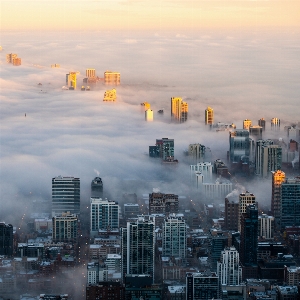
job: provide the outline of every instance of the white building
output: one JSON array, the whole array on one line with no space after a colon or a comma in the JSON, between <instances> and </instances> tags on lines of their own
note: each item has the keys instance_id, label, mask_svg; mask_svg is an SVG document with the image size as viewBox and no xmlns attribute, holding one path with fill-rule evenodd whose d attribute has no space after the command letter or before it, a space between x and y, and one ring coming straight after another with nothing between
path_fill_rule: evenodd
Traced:
<instances>
[{"instance_id":1,"label":"white building","mask_svg":"<svg viewBox=\"0 0 300 300\"><path fill-rule=\"evenodd\" d=\"M216 183L205 183L201 182L202 176L203 175L198 173L197 175L196 173L196 182L198 190L207 198L210 199L221 199L223 200L228 194L232 192L233 188L232 189L232 184L229 180L221 178L219 178L214 182Z\"/></svg>"},{"instance_id":2,"label":"white building","mask_svg":"<svg viewBox=\"0 0 300 300\"><path fill-rule=\"evenodd\" d=\"M153 110L149 109L148 108L145 112L145 121L149 122L153 121Z\"/></svg>"},{"instance_id":3,"label":"white building","mask_svg":"<svg viewBox=\"0 0 300 300\"><path fill-rule=\"evenodd\" d=\"M235 247L231 247L225 248L221 253L221 255L220 262L217 263L217 267L219 279L220 281L220 285L239 285L242 281L242 270L239 264L239 254Z\"/></svg>"},{"instance_id":4,"label":"white building","mask_svg":"<svg viewBox=\"0 0 300 300\"><path fill-rule=\"evenodd\" d=\"M259 216L258 217L258 222L259 232L259 236L260 236L266 239L272 239L274 236L274 217L272 216L268 216L267 214L263 214Z\"/></svg>"},{"instance_id":5,"label":"white building","mask_svg":"<svg viewBox=\"0 0 300 300\"><path fill-rule=\"evenodd\" d=\"M99 198L90 198L90 232L91 236L97 236L100 229L105 230L113 230L119 228L119 206L117 202L105 199Z\"/></svg>"},{"instance_id":6,"label":"white building","mask_svg":"<svg viewBox=\"0 0 300 300\"><path fill-rule=\"evenodd\" d=\"M203 176L203 182L205 182L207 183L212 181L212 174L213 166L211 162L201 162L194 165L190 165L190 170L192 181L194 178L195 174L199 173L200 172Z\"/></svg>"},{"instance_id":7,"label":"white building","mask_svg":"<svg viewBox=\"0 0 300 300\"><path fill-rule=\"evenodd\" d=\"M185 220L181 217L177 217L173 214L166 218L163 224L163 230L162 253L163 257L172 257L170 256L177 257L185 258L187 249L186 238L186 232L187 228Z\"/></svg>"}]
</instances>

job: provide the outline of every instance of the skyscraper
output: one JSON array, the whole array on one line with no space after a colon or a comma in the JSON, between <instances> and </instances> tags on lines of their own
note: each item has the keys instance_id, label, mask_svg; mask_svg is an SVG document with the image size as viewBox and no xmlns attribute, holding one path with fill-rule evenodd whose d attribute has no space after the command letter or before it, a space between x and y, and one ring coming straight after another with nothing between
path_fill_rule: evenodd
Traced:
<instances>
[{"instance_id":1,"label":"skyscraper","mask_svg":"<svg viewBox=\"0 0 300 300\"><path fill-rule=\"evenodd\" d=\"M96 77L96 73L95 69L86 69L86 76L87 78Z\"/></svg>"},{"instance_id":2,"label":"skyscraper","mask_svg":"<svg viewBox=\"0 0 300 300\"><path fill-rule=\"evenodd\" d=\"M145 112L145 121L150 122L154 121L153 120L153 110L149 109L148 108Z\"/></svg>"},{"instance_id":3,"label":"skyscraper","mask_svg":"<svg viewBox=\"0 0 300 300\"><path fill-rule=\"evenodd\" d=\"M57 176L59 177L52 178L52 216L63 213L68 211L72 214L80 214L80 178Z\"/></svg>"},{"instance_id":4,"label":"skyscraper","mask_svg":"<svg viewBox=\"0 0 300 300\"><path fill-rule=\"evenodd\" d=\"M77 78L77 72L69 72L69 74L66 74L66 85L70 88L75 90L77 85L77 81L76 76Z\"/></svg>"},{"instance_id":5,"label":"skyscraper","mask_svg":"<svg viewBox=\"0 0 300 300\"><path fill-rule=\"evenodd\" d=\"M231 247L226 247L221 253L220 261L218 262L217 266L217 270L220 282L220 285L239 285L242 281L242 270L239 263L239 254L235 247L233 246Z\"/></svg>"},{"instance_id":6,"label":"skyscraper","mask_svg":"<svg viewBox=\"0 0 300 300\"><path fill-rule=\"evenodd\" d=\"M163 225L163 234L162 251L162 255L168 257L181 258L185 258L187 249L186 236L186 232L187 228L186 223L184 219L180 217L176 217L175 215L171 215L165 219Z\"/></svg>"},{"instance_id":7,"label":"skyscraper","mask_svg":"<svg viewBox=\"0 0 300 300\"><path fill-rule=\"evenodd\" d=\"M59 215L54 216L52 219L53 224L52 237L54 242L76 242L77 240L78 228L78 219L77 215L71 214L68 211L67 213L63 213Z\"/></svg>"},{"instance_id":8,"label":"skyscraper","mask_svg":"<svg viewBox=\"0 0 300 300\"><path fill-rule=\"evenodd\" d=\"M225 229L230 230L238 231L239 225L239 203L231 200L231 201L227 198L225 198Z\"/></svg>"},{"instance_id":9,"label":"skyscraper","mask_svg":"<svg viewBox=\"0 0 300 300\"><path fill-rule=\"evenodd\" d=\"M271 128L275 130L279 130L280 128L280 119L276 118L272 118L271 121Z\"/></svg>"},{"instance_id":10,"label":"skyscraper","mask_svg":"<svg viewBox=\"0 0 300 300\"><path fill-rule=\"evenodd\" d=\"M205 156L206 147L205 146L198 143L194 144L189 144L188 151L188 156L192 158L194 160L192 161L198 162L203 160Z\"/></svg>"},{"instance_id":11,"label":"skyscraper","mask_svg":"<svg viewBox=\"0 0 300 300\"><path fill-rule=\"evenodd\" d=\"M163 159L164 160L170 159L174 159L174 139L164 138L160 139L156 139L156 145L154 146L149 146L149 156L152 157L159 157Z\"/></svg>"},{"instance_id":12,"label":"skyscraper","mask_svg":"<svg viewBox=\"0 0 300 300\"><path fill-rule=\"evenodd\" d=\"M13 226L10 224L5 224L4 222L0 222L0 255L12 256L13 252Z\"/></svg>"},{"instance_id":13,"label":"skyscraper","mask_svg":"<svg viewBox=\"0 0 300 300\"><path fill-rule=\"evenodd\" d=\"M103 101L106 101L113 102L117 100L117 94L116 89L111 89L113 90L109 90L105 91Z\"/></svg>"},{"instance_id":14,"label":"skyscraper","mask_svg":"<svg viewBox=\"0 0 300 300\"><path fill-rule=\"evenodd\" d=\"M262 118L258 120L258 125L261 126L263 131L265 131L265 128L266 122L264 118Z\"/></svg>"},{"instance_id":15,"label":"skyscraper","mask_svg":"<svg viewBox=\"0 0 300 300\"><path fill-rule=\"evenodd\" d=\"M252 121L248 119L245 119L243 122L243 129L245 130L249 130L250 126L252 125Z\"/></svg>"},{"instance_id":16,"label":"skyscraper","mask_svg":"<svg viewBox=\"0 0 300 300\"><path fill-rule=\"evenodd\" d=\"M247 130L242 129L237 129L234 131L229 133L229 140L230 148L229 153L231 162L240 162L242 157L247 156L249 157L250 153L250 144L249 131Z\"/></svg>"},{"instance_id":17,"label":"skyscraper","mask_svg":"<svg viewBox=\"0 0 300 300\"><path fill-rule=\"evenodd\" d=\"M258 140L256 143L255 156L255 160L256 174L265 178L269 176L269 174L270 176L272 171L276 171L281 169L282 155L282 148L278 145L274 145L273 141L271 140Z\"/></svg>"},{"instance_id":18,"label":"skyscraper","mask_svg":"<svg viewBox=\"0 0 300 300\"><path fill-rule=\"evenodd\" d=\"M106 199L104 200L100 198L91 198L90 201L90 233L92 237L98 235L99 229L106 230L119 230L119 206L117 202L108 200Z\"/></svg>"},{"instance_id":19,"label":"skyscraper","mask_svg":"<svg viewBox=\"0 0 300 300\"><path fill-rule=\"evenodd\" d=\"M120 73L118 72L109 71L105 71L104 74L104 81L105 85L120 85Z\"/></svg>"},{"instance_id":20,"label":"skyscraper","mask_svg":"<svg viewBox=\"0 0 300 300\"><path fill-rule=\"evenodd\" d=\"M257 205L254 194L250 193L247 190L245 193L241 193L239 196L239 218L238 216L239 224L239 231L241 231L241 218L243 213L246 213L246 209L248 205L252 204Z\"/></svg>"},{"instance_id":21,"label":"skyscraper","mask_svg":"<svg viewBox=\"0 0 300 300\"><path fill-rule=\"evenodd\" d=\"M127 222L127 227L121 229L122 241L122 262L123 278L125 274L146 274L151 275L154 282L154 269L155 247L155 226L154 217L148 216L139 216L137 222Z\"/></svg>"},{"instance_id":22,"label":"skyscraper","mask_svg":"<svg viewBox=\"0 0 300 300\"><path fill-rule=\"evenodd\" d=\"M172 97L171 100L171 119L179 123L183 123L183 122L187 121L188 115L188 104L181 99L183 98L176 97Z\"/></svg>"},{"instance_id":23,"label":"skyscraper","mask_svg":"<svg viewBox=\"0 0 300 300\"><path fill-rule=\"evenodd\" d=\"M256 140L262 139L262 134L263 128L261 126L255 125L254 126L250 126L249 129L249 133L252 138Z\"/></svg>"},{"instance_id":24,"label":"skyscraper","mask_svg":"<svg viewBox=\"0 0 300 300\"><path fill-rule=\"evenodd\" d=\"M207 109L205 111L205 125L212 125L214 122L214 112L212 108L211 107L207 107Z\"/></svg>"},{"instance_id":25,"label":"skyscraper","mask_svg":"<svg viewBox=\"0 0 300 300\"><path fill-rule=\"evenodd\" d=\"M94 178L91 183L91 197L99 198L103 198L103 182L101 178L97 176L97 177Z\"/></svg>"},{"instance_id":26,"label":"skyscraper","mask_svg":"<svg viewBox=\"0 0 300 300\"><path fill-rule=\"evenodd\" d=\"M275 218L275 224L278 225L280 221L281 217L281 186L282 184L285 180L285 173L279 170L271 172L272 176L272 191L271 206L271 210L272 214Z\"/></svg>"}]
</instances>

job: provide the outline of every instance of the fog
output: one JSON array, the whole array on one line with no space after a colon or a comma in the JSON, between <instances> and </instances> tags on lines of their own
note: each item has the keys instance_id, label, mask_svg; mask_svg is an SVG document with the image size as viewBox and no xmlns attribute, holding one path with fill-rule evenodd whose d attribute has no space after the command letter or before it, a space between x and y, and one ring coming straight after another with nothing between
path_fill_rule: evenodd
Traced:
<instances>
[{"instance_id":1,"label":"fog","mask_svg":"<svg viewBox=\"0 0 300 300\"><path fill-rule=\"evenodd\" d=\"M104 189L114 201L125 192L149 193L157 186L161 191L187 195L192 192L188 163L184 163L185 159L183 153L190 143L201 143L211 149L213 159L220 158L226 160L226 153L229 149L228 132L209 131L204 125L204 110L209 104L215 111L215 122L235 123L241 129L243 119L250 118L255 126L262 116L267 120L267 129L270 129L270 118L277 117L281 119L281 132L264 137L286 137L283 131L284 125L299 121L300 43L297 32L279 32L148 32L144 33L108 32L47 32L43 34L3 32L0 39L3 50L0 54L1 74L0 84L1 88L1 171L0 175L1 219L12 223L19 218L18 210L22 211L27 203L35 199L51 200L51 178L59 175L80 177L82 198L86 202L90 195L89 184L96 175L94 168L99 171L104 183ZM64 91L60 88L65 84L65 74L71 71L80 71L78 78L79 88L87 68L95 68L98 76L102 77L105 70L120 71L122 84L117 89L117 103L107 103L102 101L106 86L100 86L98 90L82 92L78 87L76 91ZM148 157L148 147L155 144L155 140L164 137L173 138L175 142L175 156L179 161L178 167L171 169ZM170 98L174 96L182 97L189 105L189 120L183 124L171 124L170 119ZM249 182L250 192L258 195L258 201L270 201L271 185L268 179L269 191L261 181ZM154 112L154 122L146 123L139 103L149 101ZM22 59L22 64L19 68L6 64L6 53L17 53ZM61 64L61 69L51 69L50 64ZM164 115L156 114L159 109L164 109Z\"/></svg>"}]
</instances>

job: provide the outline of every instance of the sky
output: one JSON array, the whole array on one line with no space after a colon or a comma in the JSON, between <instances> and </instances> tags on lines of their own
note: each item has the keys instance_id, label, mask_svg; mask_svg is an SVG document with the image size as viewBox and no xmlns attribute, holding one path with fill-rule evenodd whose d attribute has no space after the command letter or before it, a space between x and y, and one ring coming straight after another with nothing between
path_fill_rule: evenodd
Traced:
<instances>
[{"instance_id":1,"label":"sky","mask_svg":"<svg viewBox=\"0 0 300 300\"><path fill-rule=\"evenodd\" d=\"M2 206L0 219L13 220L17 210L22 211L27 202L37 199L51 201L51 178L59 175L81 177L82 197L88 202L90 183L98 170L104 182L104 189L109 190L113 201L124 192L150 193L157 186L162 192L188 195L193 188L189 180L189 167L185 160L183 153L190 143L201 143L211 148L213 158L225 159L228 146L228 132L210 132L204 125L204 110L208 105L214 108L216 122L234 123L241 129L243 119L251 119L256 123L262 116L268 121L274 117L280 118L283 125L299 121L299 103L300 53L299 22L296 13L300 9L297 1L90 1L10 1L0 0L0 45L4 48L0 53L0 159L0 198ZM65 84L65 74L71 71L79 71L78 82L80 87L86 68L95 68L98 76L102 77L104 70L120 71L122 85L117 88L118 99L116 103L104 103L102 99L106 87L102 86L99 90L87 92L75 91L62 91L61 87ZM172 173L147 156L149 146L162 137L175 138L175 156L181 163ZM170 124L170 98L179 96L189 103L189 120L184 124ZM269 203L271 187L268 191L262 181L249 184L250 192L257 194L259 201ZM154 111L154 123L146 123L139 104L148 101ZM21 67L14 67L6 63L6 53L17 53L22 59ZM277 136L270 132L265 137L287 137L282 130ZM60 63L61 69L51 69L50 64ZM162 117L156 113L160 109L164 109L165 113Z\"/></svg>"}]
</instances>

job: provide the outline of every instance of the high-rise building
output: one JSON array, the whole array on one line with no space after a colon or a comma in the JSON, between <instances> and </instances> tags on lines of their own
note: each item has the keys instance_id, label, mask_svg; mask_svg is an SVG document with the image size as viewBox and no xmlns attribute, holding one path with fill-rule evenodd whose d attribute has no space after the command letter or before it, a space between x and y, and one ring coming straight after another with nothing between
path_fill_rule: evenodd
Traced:
<instances>
[{"instance_id":1,"label":"high-rise building","mask_svg":"<svg viewBox=\"0 0 300 300\"><path fill-rule=\"evenodd\" d=\"M176 97L172 97L171 100L171 119L179 123L183 123L183 122L187 121L188 113L188 104L181 99L183 98Z\"/></svg>"},{"instance_id":2,"label":"high-rise building","mask_svg":"<svg viewBox=\"0 0 300 300\"><path fill-rule=\"evenodd\" d=\"M5 224L4 222L0 222L0 255L12 256L13 254L13 226L10 224Z\"/></svg>"},{"instance_id":3,"label":"high-rise building","mask_svg":"<svg viewBox=\"0 0 300 300\"><path fill-rule=\"evenodd\" d=\"M239 203L232 200L231 201L227 198L225 198L225 225L225 229L229 230L238 231L239 223Z\"/></svg>"},{"instance_id":4,"label":"high-rise building","mask_svg":"<svg viewBox=\"0 0 300 300\"><path fill-rule=\"evenodd\" d=\"M282 182L281 187L281 217L280 222L281 228L285 228L287 226L300 226L300 177L296 177L292 179L286 179Z\"/></svg>"},{"instance_id":5,"label":"high-rise building","mask_svg":"<svg viewBox=\"0 0 300 300\"><path fill-rule=\"evenodd\" d=\"M165 214L178 213L179 203L178 199L178 195L172 194L167 194L154 192L150 194L149 195L149 214Z\"/></svg>"},{"instance_id":6,"label":"high-rise building","mask_svg":"<svg viewBox=\"0 0 300 300\"><path fill-rule=\"evenodd\" d=\"M99 198L91 198L90 201L90 234L93 236L97 236L100 229L105 230L112 230L119 229L119 206L117 202Z\"/></svg>"},{"instance_id":7,"label":"high-rise building","mask_svg":"<svg viewBox=\"0 0 300 300\"><path fill-rule=\"evenodd\" d=\"M60 68L60 64L51 64L51 68Z\"/></svg>"},{"instance_id":8,"label":"high-rise building","mask_svg":"<svg viewBox=\"0 0 300 300\"><path fill-rule=\"evenodd\" d=\"M272 215L275 217L276 227L279 223L281 218L281 186L282 184L285 180L285 173L279 170L272 172L272 190L271 207L271 211Z\"/></svg>"},{"instance_id":9,"label":"high-rise building","mask_svg":"<svg viewBox=\"0 0 300 300\"><path fill-rule=\"evenodd\" d=\"M105 71L104 74L104 81L105 85L120 85L120 74L119 72Z\"/></svg>"},{"instance_id":10,"label":"high-rise building","mask_svg":"<svg viewBox=\"0 0 300 300\"><path fill-rule=\"evenodd\" d=\"M153 110L149 109L148 108L145 112L145 121L149 122L153 121Z\"/></svg>"},{"instance_id":11,"label":"high-rise building","mask_svg":"<svg viewBox=\"0 0 300 300\"><path fill-rule=\"evenodd\" d=\"M159 157L165 160L172 158L174 159L174 139L164 138L160 139L156 139L156 145L154 146L149 146L149 156L152 157Z\"/></svg>"},{"instance_id":12,"label":"high-rise building","mask_svg":"<svg viewBox=\"0 0 300 300\"><path fill-rule=\"evenodd\" d=\"M246 267L257 266L257 260L258 238L258 210L256 204L249 204L246 208L246 212L241 214L241 236L240 253L241 261L242 265Z\"/></svg>"},{"instance_id":13,"label":"high-rise building","mask_svg":"<svg viewBox=\"0 0 300 300\"><path fill-rule=\"evenodd\" d=\"M277 130L281 129L280 128L280 119L276 118L272 118L271 121L271 128Z\"/></svg>"},{"instance_id":14,"label":"high-rise building","mask_svg":"<svg viewBox=\"0 0 300 300\"><path fill-rule=\"evenodd\" d=\"M191 177L193 180L195 173L196 173L200 172L203 176L203 182L207 182L207 183L212 181L212 176L213 166L211 162L199 162L201 163L197 163L197 165L190 165L190 169Z\"/></svg>"},{"instance_id":15,"label":"high-rise building","mask_svg":"<svg viewBox=\"0 0 300 300\"><path fill-rule=\"evenodd\" d=\"M13 59L17 58L17 54L16 54L11 53L6 55L6 59L7 63L13 63Z\"/></svg>"},{"instance_id":16,"label":"high-rise building","mask_svg":"<svg viewBox=\"0 0 300 300\"><path fill-rule=\"evenodd\" d=\"M190 144L188 148L188 156L194 160L196 162L202 161L204 159L205 155L206 148L205 146L198 143L194 144Z\"/></svg>"},{"instance_id":17,"label":"high-rise building","mask_svg":"<svg viewBox=\"0 0 300 300\"><path fill-rule=\"evenodd\" d=\"M212 125L214 122L214 112L212 108L211 107L207 107L207 109L205 111L205 125Z\"/></svg>"},{"instance_id":18,"label":"high-rise building","mask_svg":"<svg viewBox=\"0 0 300 300\"><path fill-rule=\"evenodd\" d=\"M113 102L117 100L117 94L116 89L111 89L113 90L109 90L105 91L103 101L111 101Z\"/></svg>"},{"instance_id":19,"label":"high-rise building","mask_svg":"<svg viewBox=\"0 0 300 300\"><path fill-rule=\"evenodd\" d=\"M186 300L195 300L219 299L219 279L216 273L207 271L202 273L198 272L199 273L186 273Z\"/></svg>"},{"instance_id":20,"label":"high-rise building","mask_svg":"<svg viewBox=\"0 0 300 300\"><path fill-rule=\"evenodd\" d=\"M243 129L245 130L249 130L250 126L252 126L252 121L248 119L245 119L243 122Z\"/></svg>"},{"instance_id":21,"label":"high-rise building","mask_svg":"<svg viewBox=\"0 0 300 300\"><path fill-rule=\"evenodd\" d=\"M52 216L63 213L68 211L72 214L80 214L80 178L57 176L59 177L52 178Z\"/></svg>"},{"instance_id":22,"label":"high-rise building","mask_svg":"<svg viewBox=\"0 0 300 300\"><path fill-rule=\"evenodd\" d=\"M263 131L265 131L266 123L265 119L263 118L262 118L258 120L258 125L261 126Z\"/></svg>"},{"instance_id":23,"label":"high-rise building","mask_svg":"<svg viewBox=\"0 0 300 300\"><path fill-rule=\"evenodd\" d=\"M258 232L259 236L265 239L272 239L274 236L274 217L272 216L268 216L267 214L263 214L259 216L258 217Z\"/></svg>"},{"instance_id":24,"label":"high-rise building","mask_svg":"<svg viewBox=\"0 0 300 300\"><path fill-rule=\"evenodd\" d=\"M77 75L77 72L69 72L69 74L66 74L66 84L69 88L70 90L70 88L75 90L76 88L77 83L76 79Z\"/></svg>"},{"instance_id":25,"label":"high-rise building","mask_svg":"<svg viewBox=\"0 0 300 300\"><path fill-rule=\"evenodd\" d=\"M96 70L94 69L86 69L86 76L87 78L96 77Z\"/></svg>"},{"instance_id":26,"label":"high-rise building","mask_svg":"<svg viewBox=\"0 0 300 300\"><path fill-rule=\"evenodd\" d=\"M246 209L248 205L252 204L257 205L257 203L254 194L250 193L247 190L245 193L241 193L239 196L239 214L238 218L239 226L239 231L241 231L241 218L243 213L246 213Z\"/></svg>"},{"instance_id":27,"label":"high-rise building","mask_svg":"<svg viewBox=\"0 0 300 300\"><path fill-rule=\"evenodd\" d=\"M281 169L282 155L282 148L278 145L274 145L273 141L271 140L259 140L256 142L255 159L256 174L265 178L269 176L269 174L270 176L272 171L276 171Z\"/></svg>"},{"instance_id":28,"label":"high-rise building","mask_svg":"<svg viewBox=\"0 0 300 300\"><path fill-rule=\"evenodd\" d=\"M240 266L239 259L239 254L235 247L231 246L232 247L226 247L221 253L220 261L218 262L217 266L217 270L220 282L220 285L240 285L242 281L242 270Z\"/></svg>"},{"instance_id":29,"label":"high-rise building","mask_svg":"<svg viewBox=\"0 0 300 300\"><path fill-rule=\"evenodd\" d=\"M78 227L78 219L77 215L73 214L70 214L70 212L65 212L67 213L63 213L60 215L54 216L52 219L53 223L52 238L54 242L75 242L77 241Z\"/></svg>"},{"instance_id":30,"label":"high-rise building","mask_svg":"<svg viewBox=\"0 0 300 300\"><path fill-rule=\"evenodd\" d=\"M224 249L224 248L228 246L228 236L224 235L222 231L218 231L212 230L209 232L211 233L210 240L210 257L211 267L213 271L217 270L217 262L219 261L221 253Z\"/></svg>"},{"instance_id":31,"label":"high-rise building","mask_svg":"<svg viewBox=\"0 0 300 300\"><path fill-rule=\"evenodd\" d=\"M249 157L250 153L250 144L249 131L247 130L236 129L235 131L229 132L229 141L230 147L229 154L231 163L232 162L240 162L242 157L247 156Z\"/></svg>"},{"instance_id":32,"label":"high-rise building","mask_svg":"<svg viewBox=\"0 0 300 300\"><path fill-rule=\"evenodd\" d=\"M171 215L165 219L163 225L163 231L162 252L162 256L167 257L181 258L185 258L187 249L186 234L187 228L186 223L184 219L180 217L176 217L175 215Z\"/></svg>"},{"instance_id":33,"label":"high-rise building","mask_svg":"<svg viewBox=\"0 0 300 300\"><path fill-rule=\"evenodd\" d=\"M91 183L91 197L99 198L103 198L103 182L101 178L97 176L97 177L94 178Z\"/></svg>"},{"instance_id":34,"label":"high-rise building","mask_svg":"<svg viewBox=\"0 0 300 300\"><path fill-rule=\"evenodd\" d=\"M249 133L252 138L256 140L262 139L262 134L263 128L260 126L258 125L254 125L249 127Z\"/></svg>"},{"instance_id":35,"label":"high-rise building","mask_svg":"<svg viewBox=\"0 0 300 300\"><path fill-rule=\"evenodd\" d=\"M14 65L12 66L20 66L21 64L21 58L13 58L12 64Z\"/></svg>"},{"instance_id":36,"label":"high-rise building","mask_svg":"<svg viewBox=\"0 0 300 300\"><path fill-rule=\"evenodd\" d=\"M155 224L154 217L148 216L139 216L136 222L127 222L126 228L121 228L122 242L121 250L122 252L122 262L123 278L127 274L146 274L151 275L154 281L154 269L155 255Z\"/></svg>"}]
</instances>

